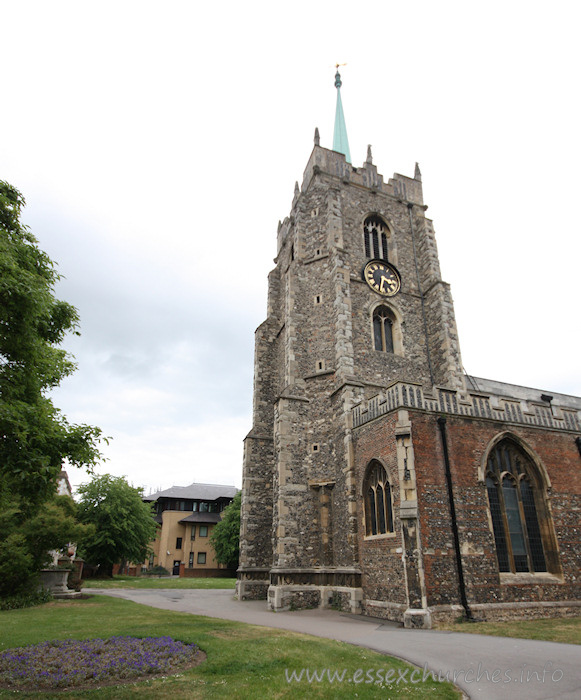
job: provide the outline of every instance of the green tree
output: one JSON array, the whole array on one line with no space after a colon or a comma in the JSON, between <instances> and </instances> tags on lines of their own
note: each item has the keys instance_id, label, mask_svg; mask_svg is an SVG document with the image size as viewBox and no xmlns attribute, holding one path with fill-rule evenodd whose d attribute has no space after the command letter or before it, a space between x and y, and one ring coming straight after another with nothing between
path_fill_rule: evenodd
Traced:
<instances>
[{"instance_id":1,"label":"green tree","mask_svg":"<svg viewBox=\"0 0 581 700\"><path fill-rule=\"evenodd\" d=\"M0 597L6 597L23 590L23 583L30 585L33 578L39 570L51 561L51 550L62 550L71 542L80 542L92 532L92 527L80 525L76 517L77 506L70 496L56 496L44 504L36 513L26 518L19 517L21 513L14 503L7 502L5 508L0 509L0 531L2 535L0 542Z\"/></svg>"},{"instance_id":2,"label":"green tree","mask_svg":"<svg viewBox=\"0 0 581 700\"><path fill-rule=\"evenodd\" d=\"M116 477L107 474L95 477L92 481L77 488L80 496L79 509L79 519L82 523L94 525L93 535L85 538L80 547L82 555L88 562L100 566L100 572L111 577L113 565L128 562L140 563L144 561L150 549L150 545L156 535L157 526L154 520L150 504L143 502L143 489L130 486L123 477Z\"/></svg>"},{"instance_id":3,"label":"green tree","mask_svg":"<svg viewBox=\"0 0 581 700\"><path fill-rule=\"evenodd\" d=\"M241 492L238 492L231 503L223 511L221 521L217 523L212 532L210 540L216 554L216 558L218 562L231 568L237 568L239 557L240 521L241 499Z\"/></svg>"},{"instance_id":4,"label":"green tree","mask_svg":"<svg viewBox=\"0 0 581 700\"><path fill-rule=\"evenodd\" d=\"M37 548L45 545L41 538L30 538L24 534L48 505L54 502L58 474L66 460L76 466L91 468L102 458L97 448L102 433L98 428L82 425L71 425L46 394L76 369L72 358L59 346L67 332L77 332L78 314L73 306L54 297L54 290L59 277L53 262L37 245L37 240L19 220L25 202L21 194L6 182L0 180L0 509L3 515L0 530L0 571L17 569L21 574L10 576L10 586L0 585L0 595L19 593L31 585L35 569L47 554ZM60 540L64 544L72 539L61 530L50 534L51 548ZM73 526L73 516L65 518L66 525Z\"/></svg>"}]
</instances>

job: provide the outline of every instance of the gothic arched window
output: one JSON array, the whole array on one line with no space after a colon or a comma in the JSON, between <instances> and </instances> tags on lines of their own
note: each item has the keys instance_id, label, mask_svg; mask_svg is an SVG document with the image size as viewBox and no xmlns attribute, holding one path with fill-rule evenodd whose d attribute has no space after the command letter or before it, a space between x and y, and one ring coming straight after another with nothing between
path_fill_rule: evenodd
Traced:
<instances>
[{"instance_id":1,"label":"gothic arched window","mask_svg":"<svg viewBox=\"0 0 581 700\"><path fill-rule=\"evenodd\" d=\"M393 518L391 489L385 468L379 462L374 460L368 467L363 490L365 506L366 536L385 534L393 532Z\"/></svg>"},{"instance_id":2,"label":"gothic arched window","mask_svg":"<svg viewBox=\"0 0 581 700\"><path fill-rule=\"evenodd\" d=\"M394 353L393 332L393 328L395 319L392 311L387 307L382 305L376 308L373 313L373 324L374 346L375 350Z\"/></svg>"},{"instance_id":3,"label":"gothic arched window","mask_svg":"<svg viewBox=\"0 0 581 700\"><path fill-rule=\"evenodd\" d=\"M364 232L365 252L367 258L376 258L388 261L388 242L389 230L383 221L378 216L369 216L364 223Z\"/></svg>"},{"instance_id":4,"label":"gothic arched window","mask_svg":"<svg viewBox=\"0 0 581 700\"><path fill-rule=\"evenodd\" d=\"M551 555L550 529L543 487L537 475L537 470L532 460L518 444L506 437L493 447L488 457L486 475L486 484L495 542L499 571L504 573L537 572L548 572L548 559L554 559Z\"/></svg>"}]
</instances>

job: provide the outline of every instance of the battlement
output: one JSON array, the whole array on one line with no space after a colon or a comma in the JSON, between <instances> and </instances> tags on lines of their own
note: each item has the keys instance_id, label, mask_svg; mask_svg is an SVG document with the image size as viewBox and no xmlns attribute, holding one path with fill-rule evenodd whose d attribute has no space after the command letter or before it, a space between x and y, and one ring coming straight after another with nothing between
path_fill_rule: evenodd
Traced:
<instances>
[{"instance_id":1,"label":"battlement","mask_svg":"<svg viewBox=\"0 0 581 700\"><path fill-rule=\"evenodd\" d=\"M357 185L378 191L398 199L409 201L419 205L423 205L423 193L421 180L396 174L385 183L382 175L377 172L377 167L370 162L366 162L360 167L355 167L346 161L345 155L316 145L312 152L304 172L302 186L302 192L307 189L314 175L318 172L323 172L329 175L339 178L342 182Z\"/></svg>"},{"instance_id":2,"label":"battlement","mask_svg":"<svg viewBox=\"0 0 581 700\"><path fill-rule=\"evenodd\" d=\"M427 395L421 385L407 382L397 382L367 401L352 408L352 426L356 428L369 422L382 415L400 408L413 408L431 412L452 414L567 431L581 431L581 399L572 396L558 395L559 404L541 400L541 392L537 391L540 400L535 400L531 397L525 398L525 394L536 390L510 385L504 386L523 391L514 391L516 395L511 397L495 393L476 391L464 392L438 388L434 395ZM492 383L500 387L502 383L485 380L476 380L483 384Z\"/></svg>"}]
</instances>

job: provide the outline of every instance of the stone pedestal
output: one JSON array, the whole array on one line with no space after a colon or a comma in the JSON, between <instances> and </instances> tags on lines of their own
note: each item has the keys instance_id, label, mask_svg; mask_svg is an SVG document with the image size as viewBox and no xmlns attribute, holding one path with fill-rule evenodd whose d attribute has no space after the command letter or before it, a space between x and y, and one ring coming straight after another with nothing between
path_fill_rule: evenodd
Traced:
<instances>
[{"instance_id":1,"label":"stone pedestal","mask_svg":"<svg viewBox=\"0 0 581 700\"><path fill-rule=\"evenodd\" d=\"M40 579L41 587L47 590L56 598L77 598L81 596L80 592L74 591L67 588L68 577L70 573L70 569L45 569L40 571Z\"/></svg>"},{"instance_id":2,"label":"stone pedestal","mask_svg":"<svg viewBox=\"0 0 581 700\"><path fill-rule=\"evenodd\" d=\"M432 629L431 615L429 610L425 609L415 609L409 608L404 612L403 621L405 629Z\"/></svg>"}]
</instances>

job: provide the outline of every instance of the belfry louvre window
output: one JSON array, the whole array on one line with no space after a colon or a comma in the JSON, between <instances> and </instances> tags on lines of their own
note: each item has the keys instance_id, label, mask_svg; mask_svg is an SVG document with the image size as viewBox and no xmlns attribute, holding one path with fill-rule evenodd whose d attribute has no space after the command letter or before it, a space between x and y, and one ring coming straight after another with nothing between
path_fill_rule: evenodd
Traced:
<instances>
[{"instance_id":1,"label":"belfry louvre window","mask_svg":"<svg viewBox=\"0 0 581 700\"><path fill-rule=\"evenodd\" d=\"M540 523L542 514L547 517L543 490L536 476L536 469L532 461L516 443L509 439L504 439L495 446L488 457L486 479L486 484L495 542L499 571L504 573L537 572L547 572L545 550L547 543L543 541Z\"/></svg>"},{"instance_id":2,"label":"belfry louvre window","mask_svg":"<svg viewBox=\"0 0 581 700\"><path fill-rule=\"evenodd\" d=\"M364 223L364 231L365 253L367 258L374 258L388 261L388 230L386 225L376 216L371 216L366 219Z\"/></svg>"},{"instance_id":3,"label":"belfry louvre window","mask_svg":"<svg viewBox=\"0 0 581 700\"><path fill-rule=\"evenodd\" d=\"M378 306L373 313L373 324L374 346L375 350L394 353L393 336L393 332L394 316L390 309L385 306Z\"/></svg>"},{"instance_id":4,"label":"belfry louvre window","mask_svg":"<svg viewBox=\"0 0 581 700\"><path fill-rule=\"evenodd\" d=\"M385 468L378 462L374 460L369 464L363 490L365 507L366 535L371 536L393 532L393 517L391 493L391 489Z\"/></svg>"}]
</instances>

